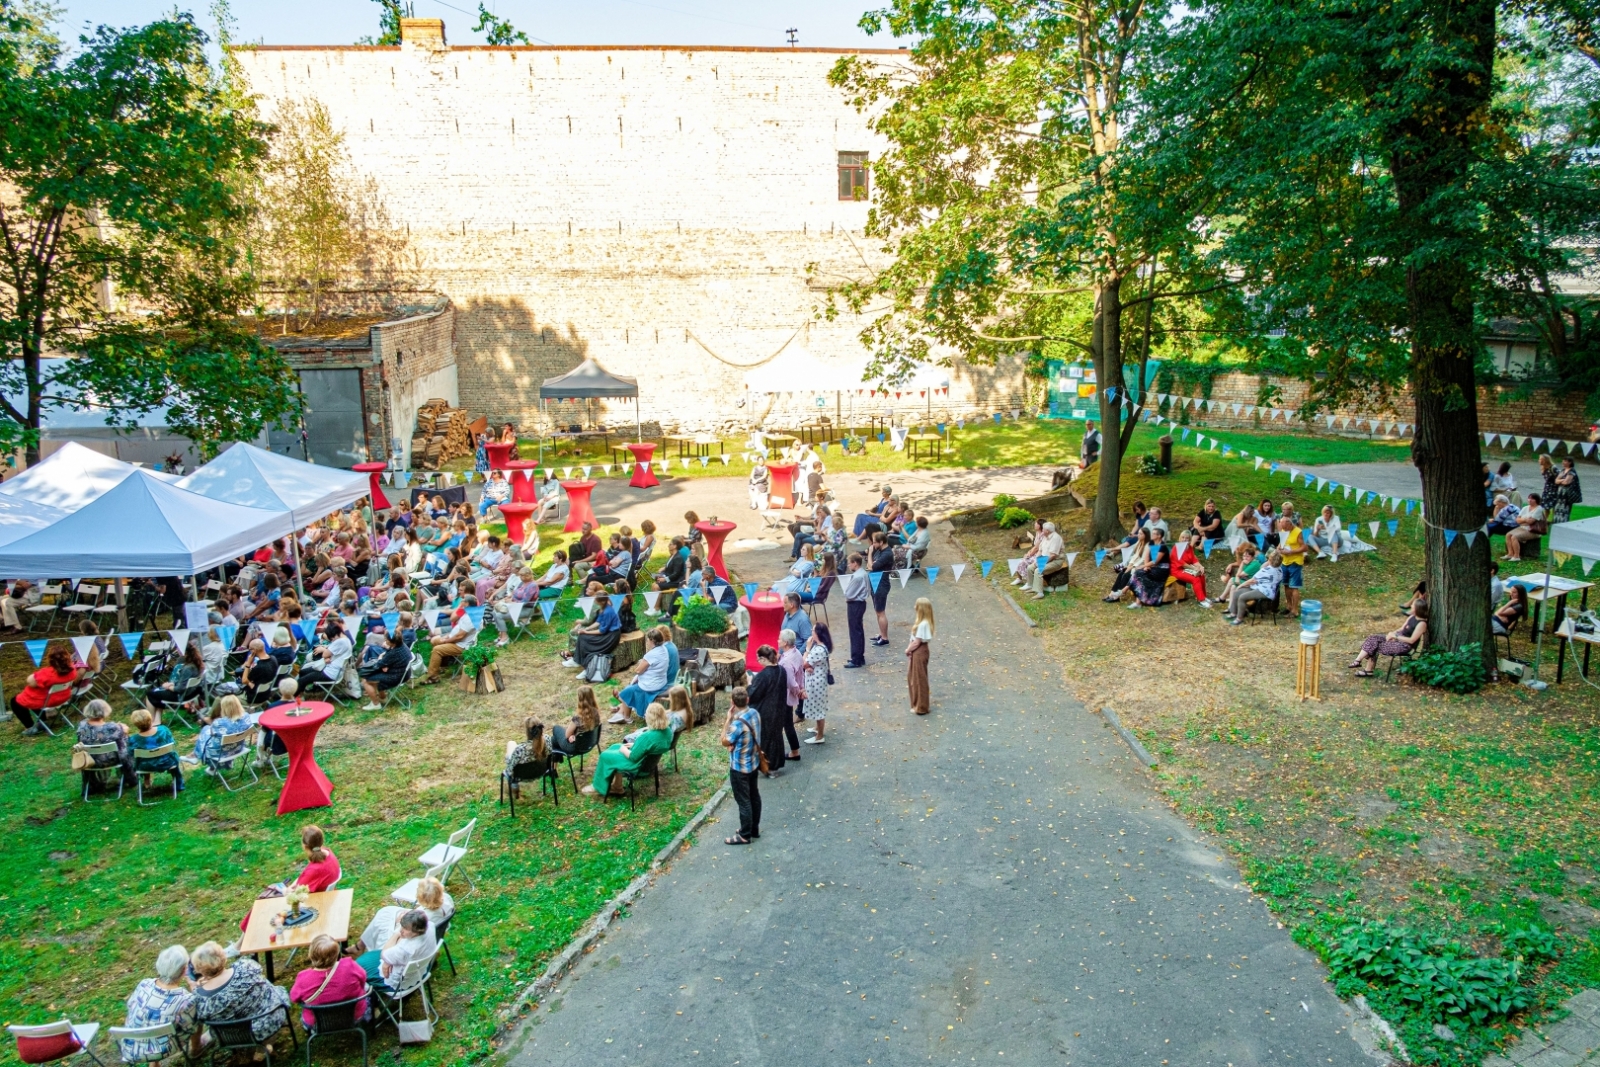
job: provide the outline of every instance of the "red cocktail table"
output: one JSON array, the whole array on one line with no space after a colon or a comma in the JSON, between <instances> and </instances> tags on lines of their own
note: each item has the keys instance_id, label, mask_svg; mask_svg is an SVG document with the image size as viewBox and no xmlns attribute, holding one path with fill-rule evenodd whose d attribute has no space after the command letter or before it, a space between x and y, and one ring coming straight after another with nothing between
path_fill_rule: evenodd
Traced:
<instances>
[{"instance_id":1,"label":"red cocktail table","mask_svg":"<svg viewBox=\"0 0 1600 1067\"><path fill-rule=\"evenodd\" d=\"M535 461L527 460L508 460L505 465L512 488L512 500L519 503L537 504L537 487L534 473L540 465Z\"/></svg>"},{"instance_id":2,"label":"red cocktail table","mask_svg":"<svg viewBox=\"0 0 1600 1067\"><path fill-rule=\"evenodd\" d=\"M583 523L587 522L596 527L600 525L595 520L590 499L592 491L598 482L591 480L575 480L559 482L568 495L569 511L566 522L563 528L564 532L572 532L580 530Z\"/></svg>"},{"instance_id":3,"label":"red cocktail table","mask_svg":"<svg viewBox=\"0 0 1600 1067\"><path fill-rule=\"evenodd\" d=\"M277 810L280 815L304 809L331 805L332 783L313 758L315 738L319 728L334 712L334 705L326 702L307 701L294 705L280 705L264 711L257 722L261 727L272 731L280 738L289 756L290 764ZM293 710L304 714L291 715Z\"/></svg>"},{"instance_id":4,"label":"red cocktail table","mask_svg":"<svg viewBox=\"0 0 1600 1067\"><path fill-rule=\"evenodd\" d=\"M764 666L757 658L757 650L764 644L777 648L781 625L785 610L784 597L773 592L758 592L754 598L746 597L739 601L750 613L751 624L747 642L746 659L747 669L753 673L759 672Z\"/></svg>"},{"instance_id":5,"label":"red cocktail table","mask_svg":"<svg viewBox=\"0 0 1600 1067\"><path fill-rule=\"evenodd\" d=\"M391 506L381 489L380 474L387 469L387 464L382 462L367 462L353 465L350 469L360 473L367 473L369 477L369 492L374 510L383 510Z\"/></svg>"},{"instance_id":6,"label":"red cocktail table","mask_svg":"<svg viewBox=\"0 0 1600 1067\"><path fill-rule=\"evenodd\" d=\"M794 504L793 480L798 465L793 463L774 463L768 462L767 467L770 479L769 495L782 499L775 506L785 509L792 509Z\"/></svg>"},{"instance_id":7,"label":"red cocktail table","mask_svg":"<svg viewBox=\"0 0 1600 1067\"><path fill-rule=\"evenodd\" d=\"M641 488L655 487L660 484L651 468L653 454L657 447L656 443L629 443L624 446L633 454L636 462L633 476L629 483L630 487Z\"/></svg>"},{"instance_id":8,"label":"red cocktail table","mask_svg":"<svg viewBox=\"0 0 1600 1067\"><path fill-rule=\"evenodd\" d=\"M488 458L490 470L500 469L505 470L510 454L516 447L515 443L494 441L486 443L485 447Z\"/></svg>"},{"instance_id":9,"label":"red cocktail table","mask_svg":"<svg viewBox=\"0 0 1600 1067\"><path fill-rule=\"evenodd\" d=\"M723 544L726 538L738 526L730 522L720 522L702 521L695 524L694 528L703 534L706 545L706 560L713 568L716 574L724 580L732 583L722 555Z\"/></svg>"},{"instance_id":10,"label":"red cocktail table","mask_svg":"<svg viewBox=\"0 0 1600 1067\"><path fill-rule=\"evenodd\" d=\"M513 544L521 546L525 533L525 524L529 516L537 510L540 505L515 501L512 501L497 505L506 523L508 537Z\"/></svg>"}]
</instances>

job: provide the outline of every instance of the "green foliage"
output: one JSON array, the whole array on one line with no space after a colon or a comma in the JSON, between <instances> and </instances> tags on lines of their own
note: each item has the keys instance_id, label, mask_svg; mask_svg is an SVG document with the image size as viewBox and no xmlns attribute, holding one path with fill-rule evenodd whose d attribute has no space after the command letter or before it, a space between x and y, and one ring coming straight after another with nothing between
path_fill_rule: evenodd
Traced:
<instances>
[{"instance_id":1,"label":"green foliage","mask_svg":"<svg viewBox=\"0 0 1600 1067\"><path fill-rule=\"evenodd\" d=\"M400 19L414 16L414 5L396 0L374 0L380 7L380 32L376 38L370 36L359 39L358 43L391 46L401 44L400 27Z\"/></svg>"},{"instance_id":2,"label":"green foliage","mask_svg":"<svg viewBox=\"0 0 1600 1067\"><path fill-rule=\"evenodd\" d=\"M297 406L284 366L228 323L253 301L255 284L242 243L252 208L244 191L266 151L266 131L207 64L206 37L185 14L128 30L96 29L69 54L36 35L19 39L23 22L7 4L0 13L0 164L4 211L0 215L0 386L13 400L0 401L0 414L25 431L37 430L47 409L81 404L89 388L112 425L175 404L182 428L195 431L204 447L215 447L212 431L247 438ZM75 353L62 372L47 372L40 362L46 350Z\"/></svg>"},{"instance_id":3,"label":"green foliage","mask_svg":"<svg viewBox=\"0 0 1600 1067\"><path fill-rule=\"evenodd\" d=\"M720 635L728 630L728 615L709 598L701 596L691 596L681 600L675 621L679 627L689 633L697 635Z\"/></svg>"},{"instance_id":4,"label":"green foliage","mask_svg":"<svg viewBox=\"0 0 1600 1067\"><path fill-rule=\"evenodd\" d=\"M461 657L464 672L470 676L476 676L481 670L492 665L496 660L500 648L492 641L480 640L465 649Z\"/></svg>"},{"instance_id":5,"label":"green foliage","mask_svg":"<svg viewBox=\"0 0 1600 1067\"><path fill-rule=\"evenodd\" d=\"M1157 456L1148 453L1140 456L1137 462L1137 472L1143 475L1156 476L1163 473Z\"/></svg>"},{"instance_id":6,"label":"green foliage","mask_svg":"<svg viewBox=\"0 0 1600 1067\"><path fill-rule=\"evenodd\" d=\"M474 28L475 32L484 33L487 44L499 46L530 43L527 35L518 30L507 20L498 17L489 11L481 1L478 7L478 20Z\"/></svg>"},{"instance_id":7,"label":"green foliage","mask_svg":"<svg viewBox=\"0 0 1600 1067\"><path fill-rule=\"evenodd\" d=\"M1523 986L1523 965L1519 959L1480 958L1460 944L1380 922L1367 922L1343 928L1327 942L1326 959L1337 991L1344 997L1378 992L1429 1023L1459 1024L1464 1021L1476 1025L1504 1019L1534 1003L1533 992Z\"/></svg>"},{"instance_id":8,"label":"green foliage","mask_svg":"<svg viewBox=\"0 0 1600 1067\"><path fill-rule=\"evenodd\" d=\"M1431 648L1418 653L1398 666L1398 670L1423 684L1459 694L1473 693L1487 684L1488 676L1483 664L1481 647L1475 643L1451 651L1441 648Z\"/></svg>"},{"instance_id":9,"label":"green foliage","mask_svg":"<svg viewBox=\"0 0 1600 1067\"><path fill-rule=\"evenodd\" d=\"M997 522L999 521L1006 510L1012 507L1017 503L1017 499L1014 495L1008 494L998 494L993 497L994 515Z\"/></svg>"},{"instance_id":10,"label":"green foliage","mask_svg":"<svg viewBox=\"0 0 1600 1067\"><path fill-rule=\"evenodd\" d=\"M1012 529L1030 524L1034 521L1035 515L1026 509L1012 506L1001 509L997 516L997 522L1002 529Z\"/></svg>"}]
</instances>

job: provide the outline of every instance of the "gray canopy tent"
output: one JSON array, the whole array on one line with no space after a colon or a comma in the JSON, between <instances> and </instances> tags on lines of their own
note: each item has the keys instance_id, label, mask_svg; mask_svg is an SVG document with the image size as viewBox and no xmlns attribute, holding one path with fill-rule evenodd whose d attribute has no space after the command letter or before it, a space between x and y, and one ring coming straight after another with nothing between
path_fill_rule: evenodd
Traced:
<instances>
[{"instance_id":1,"label":"gray canopy tent","mask_svg":"<svg viewBox=\"0 0 1600 1067\"><path fill-rule=\"evenodd\" d=\"M547 400L581 400L627 398L634 398L636 410L636 439L643 434L638 401L639 391L636 379L611 374L592 359L586 359L577 367L563 375L545 379L540 388L541 410Z\"/></svg>"}]
</instances>

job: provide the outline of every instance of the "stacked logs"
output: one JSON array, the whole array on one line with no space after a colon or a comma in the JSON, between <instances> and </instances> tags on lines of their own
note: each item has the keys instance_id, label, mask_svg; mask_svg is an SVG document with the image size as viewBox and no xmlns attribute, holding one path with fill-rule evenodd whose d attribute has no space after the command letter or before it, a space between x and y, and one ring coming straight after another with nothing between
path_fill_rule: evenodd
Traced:
<instances>
[{"instance_id":1,"label":"stacked logs","mask_svg":"<svg viewBox=\"0 0 1600 1067\"><path fill-rule=\"evenodd\" d=\"M446 399L431 399L418 409L412 444L412 466L416 469L436 470L442 465L462 456L470 456L474 453L473 426L475 420L465 408L452 408Z\"/></svg>"}]
</instances>

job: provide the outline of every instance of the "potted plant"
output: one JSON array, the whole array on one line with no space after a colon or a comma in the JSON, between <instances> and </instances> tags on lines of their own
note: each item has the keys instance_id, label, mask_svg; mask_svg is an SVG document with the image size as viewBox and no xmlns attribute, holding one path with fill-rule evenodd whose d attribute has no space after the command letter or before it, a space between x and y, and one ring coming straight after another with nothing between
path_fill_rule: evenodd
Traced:
<instances>
[{"instance_id":1,"label":"potted plant","mask_svg":"<svg viewBox=\"0 0 1600 1067\"><path fill-rule=\"evenodd\" d=\"M672 628L673 641L680 649L695 648L738 648L737 630L732 626L729 616L709 598L701 596L691 596L681 599Z\"/></svg>"},{"instance_id":2,"label":"potted plant","mask_svg":"<svg viewBox=\"0 0 1600 1067\"><path fill-rule=\"evenodd\" d=\"M466 648L462 656L462 687L464 691L482 694L503 691L505 687L499 669L494 666L499 649L493 642L480 641Z\"/></svg>"},{"instance_id":3,"label":"potted plant","mask_svg":"<svg viewBox=\"0 0 1600 1067\"><path fill-rule=\"evenodd\" d=\"M284 897L287 907L287 915L292 921L300 917L302 910L310 895L308 888L297 882L285 888Z\"/></svg>"}]
</instances>

